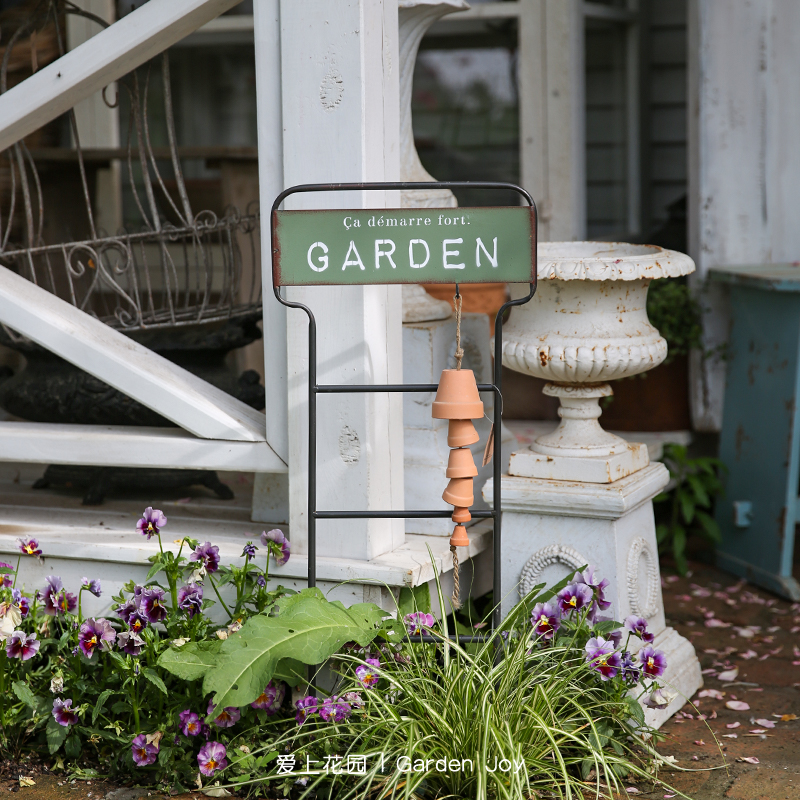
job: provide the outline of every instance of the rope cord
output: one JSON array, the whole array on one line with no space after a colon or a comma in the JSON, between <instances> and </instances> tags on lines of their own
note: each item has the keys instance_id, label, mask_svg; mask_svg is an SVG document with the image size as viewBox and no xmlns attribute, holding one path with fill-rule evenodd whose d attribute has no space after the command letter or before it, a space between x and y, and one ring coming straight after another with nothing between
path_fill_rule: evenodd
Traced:
<instances>
[{"instance_id":1,"label":"rope cord","mask_svg":"<svg viewBox=\"0 0 800 800\"><path fill-rule=\"evenodd\" d=\"M453 612L461 607L460 594L459 569L459 563L456 546L452 545L451 544L450 549L452 553L454 578L454 584L453 593L451 600Z\"/></svg>"},{"instance_id":2,"label":"rope cord","mask_svg":"<svg viewBox=\"0 0 800 800\"><path fill-rule=\"evenodd\" d=\"M461 332L462 306L463 298L460 294L457 288L454 298L454 306L456 318L456 348L455 352L456 366L456 370L461 370L464 351L461 345Z\"/></svg>"}]
</instances>

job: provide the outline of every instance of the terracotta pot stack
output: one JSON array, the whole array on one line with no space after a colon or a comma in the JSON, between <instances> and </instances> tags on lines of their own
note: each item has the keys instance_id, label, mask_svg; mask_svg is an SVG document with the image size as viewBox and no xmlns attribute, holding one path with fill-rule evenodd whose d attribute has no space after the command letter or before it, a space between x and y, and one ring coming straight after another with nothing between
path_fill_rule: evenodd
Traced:
<instances>
[{"instance_id":1,"label":"terracotta pot stack","mask_svg":"<svg viewBox=\"0 0 800 800\"><path fill-rule=\"evenodd\" d=\"M451 519L457 524L450 539L450 546L469 546L469 540L464 524L472 519L468 508L474 503L473 478L479 474L468 446L479 440L479 436L471 420L484 417L484 407L479 395L474 374L471 370L454 370L443 370L435 400L432 406L433 419L449 419L448 444L451 448L446 475L451 480L441 497L455 508Z\"/></svg>"}]
</instances>

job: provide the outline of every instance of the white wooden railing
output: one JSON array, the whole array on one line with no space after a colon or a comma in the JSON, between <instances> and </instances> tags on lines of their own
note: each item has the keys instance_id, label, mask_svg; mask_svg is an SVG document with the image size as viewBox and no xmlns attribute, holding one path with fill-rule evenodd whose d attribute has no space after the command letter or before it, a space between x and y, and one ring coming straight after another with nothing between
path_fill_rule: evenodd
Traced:
<instances>
[{"instance_id":1,"label":"white wooden railing","mask_svg":"<svg viewBox=\"0 0 800 800\"><path fill-rule=\"evenodd\" d=\"M287 472L286 463L268 443L265 416L6 268L0 266L0 321L42 346L175 423L181 430L8 422L0 423L0 460L120 466L153 466L254 471L264 473ZM152 0L0 96L0 152L237 4L238 0Z\"/></svg>"}]
</instances>

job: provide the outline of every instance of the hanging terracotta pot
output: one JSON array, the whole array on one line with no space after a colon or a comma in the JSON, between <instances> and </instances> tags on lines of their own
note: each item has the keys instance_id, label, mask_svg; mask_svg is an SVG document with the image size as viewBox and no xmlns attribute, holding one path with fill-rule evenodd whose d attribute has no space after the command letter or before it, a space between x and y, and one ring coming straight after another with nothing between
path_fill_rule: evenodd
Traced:
<instances>
[{"instance_id":1,"label":"hanging terracotta pot","mask_svg":"<svg viewBox=\"0 0 800 800\"><path fill-rule=\"evenodd\" d=\"M445 502L458 507L469 507L474 503L473 488L473 478L452 478L442 496Z\"/></svg>"},{"instance_id":2,"label":"hanging terracotta pot","mask_svg":"<svg viewBox=\"0 0 800 800\"><path fill-rule=\"evenodd\" d=\"M455 528L449 542L451 546L462 547L468 546L470 542L468 537L466 528L463 525L459 524Z\"/></svg>"},{"instance_id":3,"label":"hanging terracotta pot","mask_svg":"<svg viewBox=\"0 0 800 800\"><path fill-rule=\"evenodd\" d=\"M476 477L478 472L472 453L469 449L458 448L451 450L449 457L446 473L446 478L467 478Z\"/></svg>"},{"instance_id":4,"label":"hanging terracotta pot","mask_svg":"<svg viewBox=\"0 0 800 800\"><path fill-rule=\"evenodd\" d=\"M468 522L472 519L469 509L465 507L456 507L452 515L452 520L457 523L461 523L462 524Z\"/></svg>"},{"instance_id":5,"label":"hanging terracotta pot","mask_svg":"<svg viewBox=\"0 0 800 800\"><path fill-rule=\"evenodd\" d=\"M446 370L442 372L436 397L432 405L432 415L434 419L456 419L461 420L481 418L484 414L484 407L479 394L473 370Z\"/></svg>"},{"instance_id":6,"label":"hanging terracotta pot","mask_svg":"<svg viewBox=\"0 0 800 800\"><path fill-rule=\"evenodd\" d=\"M473 423L468 419L453 419L449 421L448 434L448 446L452 448L457 448L470 445L479 441L480 437Z\"/></svg>"}]
</instances>

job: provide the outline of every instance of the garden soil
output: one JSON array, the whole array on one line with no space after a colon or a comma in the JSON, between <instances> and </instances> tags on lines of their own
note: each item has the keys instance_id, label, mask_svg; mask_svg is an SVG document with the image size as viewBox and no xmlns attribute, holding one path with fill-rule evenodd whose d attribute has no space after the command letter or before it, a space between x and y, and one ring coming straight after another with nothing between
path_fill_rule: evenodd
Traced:
<instances>
[{"instance_id":1,"label":"garden soil","mask_svg":"<svg viewBox=\"0 0 800 800\"><path fill-rule=\"evenodd\" d=\"M680 771L662 770L661 776L691 800L800 800L800 604L792 604L706 565L693 562L685 579L664 571L663 585L667 622L694 643L703 668L705 686L661 731L667 738L657 746L662 754L674 757ZM0 764L0 793L16 792L21 800L160 800L163 796L151 788L126 789L97 781L79 781L48 772L44 766L28 761L20 765ZM630 784L624 797L651 800L673 797L672 793L643 783ZM201 791L178 796L180 800L205 800ZM20 776L33 779L35 786L20 786Z\"/></svg>"}]
</instances>

